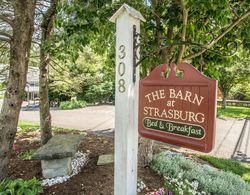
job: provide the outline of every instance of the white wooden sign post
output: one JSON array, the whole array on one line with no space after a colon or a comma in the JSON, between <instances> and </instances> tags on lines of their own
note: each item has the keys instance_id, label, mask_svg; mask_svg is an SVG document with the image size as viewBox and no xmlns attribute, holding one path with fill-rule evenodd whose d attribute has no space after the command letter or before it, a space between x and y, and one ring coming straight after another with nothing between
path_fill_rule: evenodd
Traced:
<instances>
[{"instance_id":1,"label":"white wooden sign post","mask_svg":"<svg viewBox=\"0 0 250 195\"><path fill-rule=\"evenodd\" d=\"M138 33L140 32L140 20L145 21L141 13L132 8L126 4L123 4L115 14L110 19L110 21L116 23L116 74L115 107L115 172L114 191L115 195L133 195L137 194L137 162L138 140L138 95L139 67L136 68L136 79L133 83L133 27L135 26Z\"/></svg>"}]
</instances>

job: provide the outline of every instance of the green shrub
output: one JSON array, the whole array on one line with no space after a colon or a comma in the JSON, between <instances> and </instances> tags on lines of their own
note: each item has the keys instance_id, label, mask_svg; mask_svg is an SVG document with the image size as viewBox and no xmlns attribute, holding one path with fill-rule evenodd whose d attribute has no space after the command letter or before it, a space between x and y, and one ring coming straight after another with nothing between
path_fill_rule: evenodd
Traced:
<instances>
[{"instance_id":1,"label":"green shrub","mask_svg":"<svg viewBox=\"0 0 250 195\"><path fill-rule=\"evenodd\" d=\"M81 108L86 107L86 102L84 101L71 100L73 101L69 101L61 102L59 107L62 109L70 109Z\"/></svg>"},{"instance_id":2,"label":"green shrub","mask_svg":"<svg viewBox=\"0 0 250 195\"><path fill-rule=\"evenodd\" d=\"M34 178L30 180L17 179L15 180L3 180L0 184L0 195L35 195L39 194L43 192L43 190L39 181L35 178Z\"/></svg>"},{"instance_id":3,"label":"green shrub","mask_svg":"<svg viewBox=\"0 0 250 195\"><path fill-rule=\"evenodd\" d=\"M231 194L245 194L250 193L250 187L248 183L247 183L239 176L229 172L220 171L207 165L202 165L197 163L190 159L188 159L183 156L178 154L174 154L170 152L162 152L154 157L150 167L161 175L172 178L177 178L181 176L182 180L187 179L190 183L194 181L198 181L198 190L206 192L206 193L226 195Z\"/></svg>"},{"instance_id":4,"label":"green shrub","mask_svg":"<svg viewBox=\"0 0 250 195\"><path fill-rule=\"evenodd\" d=\"M107 82L102 83L98 85L94 85L90 86L88 90L87 89L85 96L84 94L84 98L87 102L92 103L103 103L114 102L115 90L114 84L115 83L106 81Z\"/></svg>"}]
</instances>

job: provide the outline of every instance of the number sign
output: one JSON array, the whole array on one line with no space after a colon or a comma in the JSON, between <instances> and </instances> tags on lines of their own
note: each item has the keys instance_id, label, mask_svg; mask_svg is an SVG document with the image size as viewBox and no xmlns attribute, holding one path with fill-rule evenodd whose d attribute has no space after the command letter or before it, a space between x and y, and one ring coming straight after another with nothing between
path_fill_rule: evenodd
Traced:
<instances>
[{"instance_id":1,"label":"number sign","mask_svg":"<svg viewBox=\"0 0 250 195\"><path fill-rule=\"evenodd\" d=\"M118 80L118 89L120 93L124 93L126 89L125 86L125 80L122 78ZM119 62L118 69L118 74L121 78L125 73L125 63L123 62ZM119 54L118 56L120 60L124 59L126 55L125 48L125 46L124 45L120 45L118 51L119 49Z\"/></svg>"},{"instance_id":2,"label":"number sign","mask_svg":"<svg viewBox=\"0 0 250 195\"><path fill-rule=\"evenodd\" d=\"M189 64L183 63L179 65L180 70L184 72L182 77L176 76L176 66L173 64L170 65L170 73L167 79L165 75L167 65L160 65L154 69L148 77L140 81L139 88L139 132L142 136L171 144L196 150L204 152L208 152L212 150L214 144L216 109L217 81L206 77Z\"/></svg>"}]
</instances>

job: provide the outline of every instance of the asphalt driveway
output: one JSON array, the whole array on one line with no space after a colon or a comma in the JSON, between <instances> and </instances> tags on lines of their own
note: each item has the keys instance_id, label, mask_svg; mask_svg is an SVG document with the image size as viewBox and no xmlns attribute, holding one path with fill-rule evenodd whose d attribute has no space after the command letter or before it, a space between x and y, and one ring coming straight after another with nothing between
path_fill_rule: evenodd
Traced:
<instances>
[{"instance_id":1,"label":"asphalt driveway","mask_svg":"<svg viewBox=\"0 0 250 195\"><path fill-rule=\"evenodd\" d=\"M114 116L115 110L114 106L110 105L103 105L99 106L93 106L80 109L66 110L53 109L51 110L52 120L52 125L54 126L68 128L73 128L79 130L93 131L100 130L104 130L114 128ZM39 122L39 112L38 108L30 109L28 109L24 107L21 112L20 115L19 120L34 122Z\"/></svg>"},{"instance_id":2,"label":"asphalt driveway","mask_svg":"<svg viewBox=\"0 0 250 195\"><path fill-rule=\"evenodd\" d=\"M73 128L78 130L97 131L103 131L111 129L114 129L115 107L111 105L103 105L99 106L95 106L79 109L69 110L51 110L52 120L52 125L55 126L67 128ZM216 138L216 142L214 150L210 154L215 156L229 158L233 155L235 149L240 137L245 120L241 119L231 119L217 119ZM20 120L27 121L35 122L39 122L39 113L38 109L29 109L23 108L20 114ZM244 150L246 151L250 151L250 144L247 143ZM249 127L246 132L250 132L250 128Z\"/></svg>"}]
</instances>

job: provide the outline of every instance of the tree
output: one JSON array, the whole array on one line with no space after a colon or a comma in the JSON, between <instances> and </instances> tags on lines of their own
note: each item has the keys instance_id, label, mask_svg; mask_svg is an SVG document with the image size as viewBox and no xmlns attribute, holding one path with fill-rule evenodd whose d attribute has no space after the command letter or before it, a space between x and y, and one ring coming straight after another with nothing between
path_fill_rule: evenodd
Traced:
<instances>
[{"instance_id":1,"label":"tree","mask_svg":"<svg viewBox=\"0 0 250 195\"><path fill-rule=\"evenodd\" d=\"M249 79L250 75L250 70L249 57L244 59L241 55L241 57L235 56L232 60L226 59L228 60L224 59L223 60L220 65L213 63L207 64L205 68L205 73L215 79L218 80L218 86L221 92L223 97L222 102L222 109L226 109L226 101L230 92L232 88L236 86L237 84L246 82Z\"/></svg>"},{"instance_id":2,"label":"tree","mask_svg":"<svg viewBox=\"0 0 250 195\"><path fill-rule=\"evenodd\" d=\"M199 59L202 55L219 51L222 49L228 53L236 48L232 48L236 44L232 44L230 48L228 48L229 42L237 40L238 45L242 44L245 47L249 49L249 35L246 34L249 28L248 22L250 13L249 9L246 3L241 1L234 1L224 0L219 2L215 1L203 1L181 0L177 1L161 0L152 0L148 7L144 11L143 15L147 18L147 22L142 26L142 40L147 37L142 49L145 53L151 55L142 64L142 71L144 76L159 63L174 63L178 64L182 61L192 62L192 65L199 66ZM241 28L237 27L241 25Z\"/></svg>"},{"instance_id":3,"label":"tree","mask_svg":"<svg viewBox=\"0 0 250 195\"><path fill-rule=\"evenodd\" d=\"M63 63L57 60L53 60L51 64L52 68L50 72L50 100L58 102L70 100L72 98L76 98L80 100L84 100L90 103L106 101L110 101L113 97L112 98L113 90L113 80L114 74L105 69L104 66L106 59L106 55L99 55L92 50L89 46L85 46L82 52L79 52L79 56L77 60L73 62L69 60Z\"/></svg>"},{"instance_id":4,"label":"tree","mask_svg":"<svg viewBox=\"0 0 250 195\"><path fill-rule=\"evenodd\" d=\"M235 40L246 49L249 49L249 43L250 37L248 32L250 28L248 24L250 15L249 6L245 1L239 1L224 0L220 1L186 0L180 0L176 1L170 0L155 0L145 1L131 0L129 5L140 11L147 21L142 24L141 33L141 48L142 54L141 73L142 78L148 75L153 68L158 64L163 63L174 63L178 64L184 61L192 62L197 67L201 66L200 62L205 55L213 53L220 53L220 55L225 55L218 51L224 50L230 51L235 44L228 48L228 43ZM65 2L62 6L64 13L58 21L58 26L64 29L60 43L68 48L72 46L68 46L69 41L78 44L78 48L80 48L79 44L88 44L90 40L92 45L96 52L107 53L111 56L109 64L114 64L114 37L115 28L108 21L110 14L115 12L122 4L128 2L123 0L111 2L109 1L84 1L74 0L70 2ZM142 151L152 151L149 143L139 145L144 149L147 145L149 150L146 149ZM64 15L68 15L68 20L63 20ZM150 160L143 159L148 163ZM71 55L77 58L77 55Z\"/></svg>"},{"instance_id":5,"label":"tree","mask_svg":"<svg viewBox=\"0 0 250 195\"><path fill-rule=\"evenodd\" d=\"M233 44L229 47L229 43L236 40L238 46L242 44L245 48L249 49L249 43L250 37L248 32L250 28L248 24L250 12L248 4L243 1L236 1L224 0L219 3L217 1L189 0L180 0L176 1L168 0L137 1L133 0L128 3L140 11L146 19L146 23L142 23L141 34L141 46L143 62L141 64L141 76L144 77L159 63L175 63L179 64L182 61L192 62L196 67L200 64L198 60L202 55L222 50L229 52L235 49ZM59 15L57 25L65 30L60 35L60 43L68 48L77 43L79 47L72 47L80 50L79 44L88 44L90 40L96 51L103 53L108 52L111 57L110 63L114 64L114 34L115 28L107 20L111 13L118 9L122 4L127 2L123 0L112 2L108 1L92 1L82 2L78 0L74 0L69 3L65 1L61 6L64 14ZM76 54L70 56L78 58ZM67 16L68 20L63 19ZM69 41L74 44L69 44Z\"/></svg>"},{"instance_id":6,"label":"tree","mask_svg":"<svg viewBox=\"0 0 250 195\"><path fill-rule=\"evenodd\" d=\"M28 66L31 43L32 39L32 35L34 28L35 0L14 0L12 1L2 1L1 4L2 12L1 10L0 18L1 22L5 23L12 32L10 35L8 32L1 30L1 41L5 41L9 43L9 48L10 64L8 81L7 88L5 94L1 112L0 117L0 180L7 176L8 164L12 147L16 133L17 129L18 120L22 102L22 98L24 94L24 90L26 83L26 78Z\"/></svg>"},{"instance_id":7,"label":"tree","mask_svg":"<svg viewBox=\"0 0 250 195\"><path fill-rule=\"evenodd\" d=\"M41 34L40 55L40 64L39 69L40 67L39 86L39 92L40 114L40 122L41 138L41 142L42 144L46 144L48 140L52 137L51 124L50 104L49 103L49 74L50 56L49 52L46 49L46 45L49 40L50 42L50 38L53 28L53 24L56 13L56 10L57 0L51 0L50 5L46 12L44 13L41 25Z\"/></svg>"},{"instance_id":8,"label":"tree","mask_svg":"<svg viewBox=\"0 0 250 195\"><path fill-rule=\"evenodd\" d=\"M232 89L231 94L233 97L234 98L238 100L250 101L250 77L244 82L239 83Z\"/></svg>"}]
</instances>

